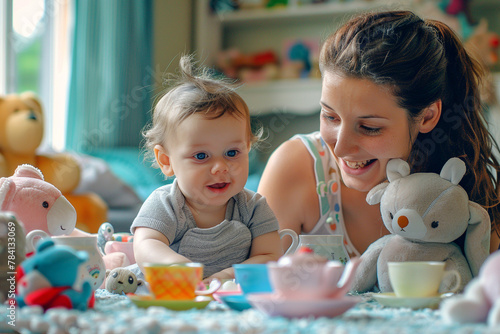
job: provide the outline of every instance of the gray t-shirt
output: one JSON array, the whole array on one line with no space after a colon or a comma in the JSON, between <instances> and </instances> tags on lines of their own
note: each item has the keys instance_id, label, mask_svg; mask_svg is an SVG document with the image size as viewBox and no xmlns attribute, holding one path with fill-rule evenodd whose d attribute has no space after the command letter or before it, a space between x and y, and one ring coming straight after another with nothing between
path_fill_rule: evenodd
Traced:
<instances>
[{"instance_id":1,"label":"gray t-shirt","mask_svg":"<svg viewBox=\"0 0 500 334\"><path fill-rule=\"evenodd\" d=\"M264 197L254 192L245 189L231 198L228 202L224 221L212 228L198 228L192 215L179 188L176 180L171 184L163 186L155 190L145 201L131 227L132 234L137 227L147 227L158 231L165 235L169 241L171 249L195 262L204 263L204 277L207 277L219 271L248 259L253 238L279 229L277 220Z\"/></svg>"}]
</instances>

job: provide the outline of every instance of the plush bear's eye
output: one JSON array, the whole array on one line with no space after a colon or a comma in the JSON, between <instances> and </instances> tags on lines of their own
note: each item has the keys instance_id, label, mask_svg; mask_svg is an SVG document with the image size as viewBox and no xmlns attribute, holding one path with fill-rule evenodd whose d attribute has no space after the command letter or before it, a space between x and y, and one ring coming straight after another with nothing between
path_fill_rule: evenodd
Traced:
<instances>
[{"instance_id":1,"label":"plush bear's eye","mask_svg":"<svg viewBox=\"0 0 500 334\"><path fill-rule=\"evenodd\" d=\"M42 204L42 205L44 208L48 208L49 207L49 203L46 201L45 200Z\"/></svg>"},{"instance_id":2,"label":"plush bear's eye","mask_svg":"<svg viewBox=\"0 0 500 334\"><path fill-rule=\"evenodd\" d=\"M439 224L439 222L438 221L434 221L431 223L431 227L433 228L437 228Z\"/></svg>"},{"instance_id":3,"label":"plush bear's eye","mask_svg":"<svg viewBox=\"0 0 500 334\"><path fill-rule=\"evenodd\" d=\"M128 281L129 284L133 284L134 282L134 278L131 276L129 276Z\"/></svg>"},{"instance_id":4,"label":"plush bear's eye","mask_svg":"<svg viewBox=\"0 0 500 334\"><path fill-rule=\"evenodd\" d=\"M118 272L114 272L112 275L113 278L117 278L118 274Z\"/></svg>"},{"instance_id":5,"label":"plush bear's eye","mask_svg":"<svg viewBox=\"0 0 500 334\"><path fill-rule=\"evenodd\" d=\"M392 213L390 212L389 211L390 217L391 220L394 218Z\"/></svg>"}]
</instances>

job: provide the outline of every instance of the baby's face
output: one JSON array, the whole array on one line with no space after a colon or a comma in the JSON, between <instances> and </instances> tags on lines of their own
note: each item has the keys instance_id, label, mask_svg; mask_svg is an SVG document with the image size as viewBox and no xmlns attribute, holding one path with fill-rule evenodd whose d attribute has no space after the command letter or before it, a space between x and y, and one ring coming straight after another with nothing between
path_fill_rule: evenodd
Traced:
<instances>
[{"instance_id":1,"label":"baby's face","mask_svg":"<svg viewBox=\"0 0 500 334\"><path fill-rule=\"evenodd\" d=\"M225 206L228 200L243 189L247 181L249 168L249 155L250 144L248 140L247 120L242 117L236 117L227 114L215 119L208 119L199 114L195 114L182 121L175 131L175 137L167 144L171 167L177 179L180 188L190 206Z\"/></svg>"}]
</instances>

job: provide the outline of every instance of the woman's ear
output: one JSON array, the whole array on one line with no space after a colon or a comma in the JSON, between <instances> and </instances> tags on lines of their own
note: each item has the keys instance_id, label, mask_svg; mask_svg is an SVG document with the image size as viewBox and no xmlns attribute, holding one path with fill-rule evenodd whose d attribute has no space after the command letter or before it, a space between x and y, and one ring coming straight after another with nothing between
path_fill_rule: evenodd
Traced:
<instances>
[{"instance_id":1,"label":"woman's ear","mask_svg":"<svg viewBox=\"0 0 500 334\"><path fill-rule=\"evenodd\" d=\"M160 167L162 173L168 177L173 176L174 172L173 168L171 164L170 158L167 152L162 145L155 145L154 150L156 161Z\"/></svg>"},{"instance_id":2,"label":"woman's ear","mask_svg":"<svg viewBox=\"0 0 500 334\"><path fill-rule=\"evenodd\" d=\"M433 130L437 124L441 116L442 106L442 100L437 100L429 106L423 110L422 114L422 118L420 124L419 132L423 133L427 133Z\"/></svg>"}]
</instances>

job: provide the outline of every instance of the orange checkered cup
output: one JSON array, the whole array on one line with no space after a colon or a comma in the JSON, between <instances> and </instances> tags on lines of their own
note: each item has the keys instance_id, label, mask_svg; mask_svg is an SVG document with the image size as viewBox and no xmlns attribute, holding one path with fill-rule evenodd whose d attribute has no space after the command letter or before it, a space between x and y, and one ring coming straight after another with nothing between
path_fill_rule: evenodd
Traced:
<instances>
[{"instance_id":1,"label":"orange checkered cup","mask_svg":"<svg viewBox=\"0 0 500 334\"><path fill-rule=\"evenodd\" d=\"M149 284L151 292L156 299L169 300L192 300L198 295L207 295L213 293L220 287L220 283L212 285L210 290L197 290L198 286L204 288L202 281L203 277L203 264L199 263L162 264L150 263L144 264L144 272L146 280Z\"/></svg>"}]
</instances>

